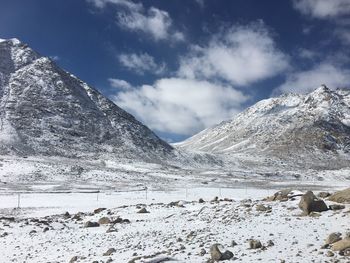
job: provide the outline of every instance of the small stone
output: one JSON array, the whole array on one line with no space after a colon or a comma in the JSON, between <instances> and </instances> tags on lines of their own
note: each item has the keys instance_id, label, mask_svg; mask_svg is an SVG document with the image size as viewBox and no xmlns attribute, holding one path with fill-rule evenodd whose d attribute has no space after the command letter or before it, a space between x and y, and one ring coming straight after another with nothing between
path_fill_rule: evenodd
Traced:
<instances>
[{"instance_id":1,"label":"small stone","mask_svg":"<svg viewBox=\"0 0 350 263\"><path fill-rule=\"evenodd\" d=\"M333 233L331 233L327 238L325 244L328 245L329 245L341 240L341 233L337 232Z\"/></svg>"},{"instance_id":2,"label":"small stone","mask_svg":"<svg viewBox=\"0 0 350 263\"><path fill-rule=\"evenodd\" d=\"M108 208L98 208L93 211L95 215L96 214L97 214L107 209Z\"/></svg>"},{"instance_id":3,"label":"small stone","mask_svg":"<svg viewBox=\"0 0 350 263\"><path fill-rule=\"evenodd\" d=\"M87 221L84 225L85 228L94 227L98 227L101 225L97 222L95 222Z\"/></svg>"},{"instance_id":4,"label":"small stone","mask_svg":"<svg viewBox=\"0 0 350 263\"><path fill-rule=\"evenodd\" d=\"M335 254L331 251L328 251L326 255L328 257L333 257L334 255Z\"/></svg>"},{"instance_id":5,"label":"small stone","mask_svg":"<svg viewBox=\"0 0 350 263\"><path fill-rule=\"evenodd\" d=\"M116 249L114 248L109 248L104 254L103 252L103 256L109 256L113 254L115 251L116 253Z\"/></svg>"},{"instance_id":6,"label":"small stone","mask_svg":"<svg viewBox=\"0 0 350 263\"><path fill-rule=\"evenodd\" d=\"M137 213L149 213L149 211L144 207L140 209Z\"/></svg>"},{"instance_id":7,"label":"small stone","mask_svg":"<svg viewBox=\"0 0 350 263\"><path fill-rule=\"evenodd\" d=\"M269 211L272 209L271 207L263 205L264 204L260 204L256 206L256 211L264 212Z\"/></svg>"},{"instance_id":8,"label":"small stone","mask_svg":"<svg viewBox=\"0 0 350 263\"><path fill-rule=\"evenodd\" d=\"M231 246L234 247L238 245L234 240L231 242Z\"/></svg>"},{"instance_id":9,"label":"small stone","mask_svg":"<svg viewBox=\"0 0 350 263\"><path fill-rule=\"evenodd\" d=\"M329 205L329 209L334 210L340 210L345 209L345 206L343 205L339 205L335 204L333 205Z\"/></svg>"},{"instance_id":10,"label":"small stone","mask_svg":"<svg viewBox=\"0 0 350 263\"><path fill-rule=\"evenodd\" d=\"M251 239L250 241L249 239L248 245L249 243L249 248L252 249L257 249L262 247L262 245L260 241L259 240L255 240Z\"/></svg>"},{"instance_id":11,"label":"small stone","mask_svg":"<svg viewBox=\"0 0 350 263\"><path fill-rule=\"evenodd\" d=\"M99 219L98 222L100 225L108 224L112 223L111 222L110 218L106 217L103 217Z\"/></svg>"},{"instance_id":12,"label":"small stone","mask_svg":"<svg viewBox=\"0 0 350 263\"><path fill-rule=\"evenodd\" d=\"M201 203L205 203L205 202L201 197L198 202Z\"/></svg>"},{"instance_id":13,"label":"small stone","mask_svg":"<svg viewBox=\"0 0 350 263\"><path fill-rule=\"evenodd\" d=\"M70 259L69 263L72 263L77 261L78 260L78 256L74 256Z\"/></svg>"}]
</instances>

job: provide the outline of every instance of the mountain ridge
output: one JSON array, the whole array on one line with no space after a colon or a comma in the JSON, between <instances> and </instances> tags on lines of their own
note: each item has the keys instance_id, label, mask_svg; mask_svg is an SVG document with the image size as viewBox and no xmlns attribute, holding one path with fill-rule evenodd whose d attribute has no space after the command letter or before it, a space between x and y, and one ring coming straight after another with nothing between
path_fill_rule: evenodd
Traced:
<instances>
[{"instance_id":1,"label":"mountain ridge","mask_svg":"<svg viewBox=\"0 0 350 263\"><path fill-rule=\"evenodd\" d=\"M257 154L281 158L286 160L295 158L299 155L309 157L314 160L320 158L332 157L349 159L350 143L350 90L341 89L333 91L322 85L321 87L306 95L298 94L285 94L279 97L263 100L250 107L232 119L221 123L214 127L205 130L182 142L173 145L180 149L189 149L212 154L227 155L240 153Z\"/></svg>"},{"instance_id":2,"label":"mountain ridge","mask_svg":"<svg viewBox=\"0 0 350 263\"><path fill-rule=\"evenodd\" d=\"M35 154L66 156L83 156L108 153L116 154L125 157L140 157L150 159L173 155L173 147L159 138L149 129L130 114L120 108L96 90L66 71L57 66L55 62L48 58L42 56L17 39L0 40L0 139L1 143L0 154L37 155Z\"/></svg>"}]
</instances>

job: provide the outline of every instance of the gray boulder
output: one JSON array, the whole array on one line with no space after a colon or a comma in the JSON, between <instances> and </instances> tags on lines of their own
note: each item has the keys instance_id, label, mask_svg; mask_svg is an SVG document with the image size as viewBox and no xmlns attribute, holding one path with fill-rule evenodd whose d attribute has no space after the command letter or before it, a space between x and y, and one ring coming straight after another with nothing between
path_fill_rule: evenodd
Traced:
<instances>
[{"instance_id":1,"label":"gray boulder","mask_svg":"<svg viewBox=\"0 0 350 263\"><path fill-rule=\"evenodd\" d=\"M299 208L303 211L305 215L309 215L312 212L321 212L326 211L329 209L328 208L324 201L319 199L314 195L312 191L308 191L307 193L302 196L300 201L299 204Z\"/></svg>"}]
</instances>

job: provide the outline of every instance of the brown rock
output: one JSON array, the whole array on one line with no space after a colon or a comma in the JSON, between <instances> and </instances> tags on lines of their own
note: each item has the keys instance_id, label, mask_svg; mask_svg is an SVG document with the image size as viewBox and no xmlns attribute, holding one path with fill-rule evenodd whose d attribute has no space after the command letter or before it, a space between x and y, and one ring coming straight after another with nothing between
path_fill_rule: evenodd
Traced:
<instances>
[{"instance_id":1,"label":"brown rock","mask_svg":"<svg viewBox=\"0 0 350 263\"><path fill-rule=\"evenodd\" d=\"M329 197L329 200L332 201L339 203L350 203L350 188L347 188L347 189L340 191L337 192L333 194Z\"/></svg>"},{"instance_id":2,"label":"brown rock","mask_svg":"<svg viewBox=\"0 0 350 263\"><path fill-rule=\"evenodd\" d=\"M307 192L307 193L302 196L300 201L299 204L299 208L303 211L305 215L309 215L312 212L321 212L326 211L329 209L328 208L324 201L319 199L310 191Z\"/></svg>"},{"instance_id":3,"label":"brown rock","mask_svg":"<svg viewBox=\"0 0 350 263\"><path fill-rule=\"evenodd\" d=\"M336 242L341 240L341 233L337 232L333 233L331 233L327 238L325 244L327 245L332 244Z\"/></svg>"},{"instance_id":4,"label":"brown rock","mask_svg":"<svg viewBox=\"0 0 350 263\"><path fill-rule=\"evenodd\" d=\"M112 223L111 222L110 218L106 217L103 217L99 219L98 222L100 225L108 224Z\"/></svg>"},{"instance_id":5,"label":"brown rock","mask_svg":"<svg viewBox=\"0 0 350 263\"><path fill-rule=\"evenodd\" d=\"M350 248L350 239L346 238L347 239L343 239L332 244L332 250L335 251L342 251Z\"/></svg>"}]
</instances>

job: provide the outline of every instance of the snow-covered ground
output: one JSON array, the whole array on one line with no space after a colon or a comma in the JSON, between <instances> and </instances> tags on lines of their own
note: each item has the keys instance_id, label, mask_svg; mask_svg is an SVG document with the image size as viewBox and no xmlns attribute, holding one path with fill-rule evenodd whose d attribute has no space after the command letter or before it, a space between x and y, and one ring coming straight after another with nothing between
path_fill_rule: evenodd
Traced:
<instances>
[{"instance_id":1,"label":"snow-covered ground","mask_svg":"<svg viewBox=\"0 0 350 263\"><path fill-rule=\"evenodd\" d=\"M269 202L260 200L274 192L270 189L258 189L193 188L174 191L148 191L146 196L146 191L135 192L105 193L75 193L45 194L41 193L21 194L21 209L13 209L17 204L16 195L0 195L1 213L16 218L14 222L4 218L0 220L0 243L1 249L0 262L68 262L77 255L77 262L117 262L162 262L157 260L168 258L178 262L206 262L210 257L209 248L216 243L231 251L239 262L279 262L284 259L288 262L326 262L329 258L325 255L329 250L319 249L324 243L324 239L332 232L344 233L350 230L350 204L344 210L323 212L318 217L301 216L301 211L297 206L299 199L282 202ZM131 222L101 225L97 227L84 227L85 221L95 222L104 217L115 220L118 216ZM259 239L267 249L248 249L248 239ZM272 208L267 212L260 212L255 209L259 203ZM116 251L108 256L102 256L110 247ZM342 263L349 259L336 254L333 259L338 258ZM100 206L108 209L98 213L92 211ZM144 206L150 213L137 213ZM218 201L211 201L216 196L220 197ZM205 203L198 202L199 198L203 198ZM236 246L232 247L232 241L237 242ZM69 215L64 215L63 211L69 211Z\"/></svg>"}]
</instances>

